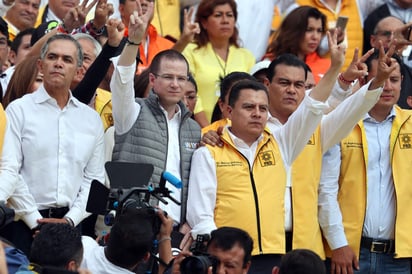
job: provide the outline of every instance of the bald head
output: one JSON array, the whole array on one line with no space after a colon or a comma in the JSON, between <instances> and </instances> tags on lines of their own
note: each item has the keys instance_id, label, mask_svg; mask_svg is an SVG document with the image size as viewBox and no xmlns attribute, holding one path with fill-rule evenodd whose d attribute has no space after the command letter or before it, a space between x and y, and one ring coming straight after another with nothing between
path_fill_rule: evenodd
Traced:
<instances>
[{"instance_id":1,"label":"bald head","mask_svg":"<svg viewBox=\"0 0 412 274\"><path fill-rule=\"evenodd\" d=\"M375 28L373 33L370 38L370 43L373 48L379 48L379 41L380 39L383 43L384 48L388 48L390 41L394 38L393 35L394 31L399 28L403 27L404 25L403 21L396 17L390 16L389 16L380 20L377 24Z\"/></svg>"}]
</instances>

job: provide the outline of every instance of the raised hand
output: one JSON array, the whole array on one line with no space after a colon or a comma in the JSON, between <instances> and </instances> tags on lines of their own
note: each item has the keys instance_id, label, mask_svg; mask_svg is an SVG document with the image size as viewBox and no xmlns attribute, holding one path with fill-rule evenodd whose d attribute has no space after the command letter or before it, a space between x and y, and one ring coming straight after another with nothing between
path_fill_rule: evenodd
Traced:
<instances>
[{"instance_id":1,"label":"raised hand","mask_svg":"<svg viewBox=\"0 0 412 274\"><path fill-rule=\"evenodd\" d=\"M199 34L200 32L200 28L199 23L193 21L192 19L194 11L194 7L193 6L188 9L190 10L186 9L184 11L184 23L181 38L188 42L191 42L194 38L195 34Z\"/></svg>"},{"instance_id":2,"label":"raised hand","mask_svg":"<svg viewBox=\"0 0 412 274\"><path fill-rule=\"evenodd\" d=\"M341 68L343 66L345 59L346 48L344 45L338 44L337 34L337 30L336 29L332 29L332 30L327 31L328 44L331 58L331 67L337 68Z\"/></svg>"},{"instance_id":3,"label":"raised hand","mask_svg":"<svg viewBox=\"0 0 412 274\"><path fill-rule=\"evenodd\" d=\"M65 29L70 33L73 29L79 28L81 26L85 24L85 20L87 15L92 8L97 2L99 0L92 0L92 2L88 5L86 4L90 1L88 0L84 0L81 4L73 8L71 8L64 18L63 20Z\"/></svg>"},{"instance_id":4,"label":"raised hand","mask_svg":"<svg viewBox=\"0 0 412 274\"><path fill-rule=\"evenodd\" d=\"M369 89L375 88L383 86L385 82L389 77L391 73L395 70L398 64L395 60L392 59L392 55L394 54L397 47L397 40L395 39L391 44L387 52L385 54L385 52L382 41L379 41L380 46L379 47L379 56L377 69L377 73L370 86Z\"/></svg>"},{"instance_id":5,"label":"raised hand","mask_svg":"<svg viewBox=\"0 0 412 274\"><path fill-rule=\"evenodd\" d=\"M108 39L107 43L112 47L118 47L120 43L124 36L124 33L125 27L121 20L112 18L107 21L106 27L108 35Z\"/></svg>"},{"instance_id":6,"label":"raised hand","mask_svg":"<svg viewBox=\"0 0 412 274\"><path fill-rule=\"evenodd\" d=\"M371 49L367 52L360 58L359 57L359 49L355 48L352 60L350 64L344 72L342 72L342 76L345 80L354 82L358 78L362 83L364 78L368 75L367 65L365 63L368 58L373 54L374 50L375 49Z\"/></svg>"},{"instance_id":7,"label":"raised hand","mask_svg":"<svg viewBox=\"0 0 412 274\"><path fill-rule=\"evenodd\" d=\"M147 27L149 24L151 15L153 12L153 2L149 2L147 5L147 10L143 14L140 2L141 1L137 1L137 11L135 11L130 15L130 19L128 29L129 41L130 41L137 44L141 43L142 40L145 34Z\"/></svg>"},{"instance_id":8,"label":"raised hand","mask_svg":"<svg viewBox=\"0 0 412 274\"><path fill-rule=\"evenodd\" d=\"M113 5L107 3L107 0L98 0L95 10L95 12L93 22L93 27L97 29L101 29L106 23L106 22L113 13L114 12Z\"/></svg>"}]
</instances>

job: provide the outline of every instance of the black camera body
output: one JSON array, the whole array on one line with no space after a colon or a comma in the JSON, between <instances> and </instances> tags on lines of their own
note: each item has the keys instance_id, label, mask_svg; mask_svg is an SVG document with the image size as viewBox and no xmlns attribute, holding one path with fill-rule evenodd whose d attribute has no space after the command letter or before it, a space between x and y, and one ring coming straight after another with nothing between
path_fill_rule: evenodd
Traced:
<instances>
[{"instance_id":1,"label":"black camera body","mask_svg":"<svg viewBox=\"0 0 412 274\"><path fill-rule=\"evenodd\" d=\"M208 268L212 265L212 273L216 274L219 261L217 258L207 253L207 243L210 239L210 236L207 234L197 235L196 241L191 246L190 250L193 254L193 256L187 257L182 261L180 266L180 270L182 274L208 274Z\"/></svg>"}]
</instances>

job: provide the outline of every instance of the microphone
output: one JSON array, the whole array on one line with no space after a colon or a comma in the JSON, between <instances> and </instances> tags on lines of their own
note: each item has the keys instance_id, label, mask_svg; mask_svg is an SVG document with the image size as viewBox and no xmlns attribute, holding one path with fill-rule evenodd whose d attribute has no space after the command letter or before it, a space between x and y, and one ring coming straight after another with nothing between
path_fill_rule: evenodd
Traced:
<instances>
[{"instance_id":1,"label":"microphone","mask_svg":"<svg viewBox=\"0 0 412 274\"><path fill-rule=\"evenodd\" d=\"M169 182L177 188L182 188L182 184L181 181L169 172L167 171L163 171L162 174L162 178L163 179Z\"/></svg>"}]
</instances>

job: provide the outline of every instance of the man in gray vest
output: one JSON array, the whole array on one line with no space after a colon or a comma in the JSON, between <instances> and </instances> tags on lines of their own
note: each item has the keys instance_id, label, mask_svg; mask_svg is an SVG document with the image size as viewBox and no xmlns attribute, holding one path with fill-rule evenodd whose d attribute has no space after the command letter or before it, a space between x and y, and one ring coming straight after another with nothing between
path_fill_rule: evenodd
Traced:
<instances>
[{"instance_id":1,"label":"man in gray vest","mask_svg":"<svg viewBox=\"0 0 412 274\"><path fill-rule=\"evenodd\" d=\"M166 170L183 182L183 186L181 190L166 182L166 187L172 190L172 197L181 202L181 206L170 201L167 205L160 204L161 208L167 212L174 220L176 231L178 227L182 233L188 232L180 226L184 224L186 213L187 187L190 165L192 154L200 142L200 126L190 118L191 114L181 101L184 95L184 88L188 79L188 64L185 58L178 52L171 50L163 51L156 55L151 64L149 78L152 89L147 99L134 98L133 82L136 69L136 58L147 24L149 12L142 14L140 5L138 1L138 10L130 16L127 43L115 66L115 70L111 82L113 115L115 128L115 144L112 157L114 161L122 161L142 163L149 163L154 165L154 172L150 182L156 186L160 181L162 171ZM148 9L153 9L153 3L149 2ZM138 178L131 178L131 180L138 180Z\"/></svg>"}]
</instances>

